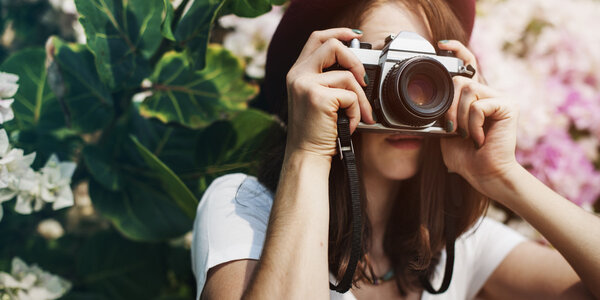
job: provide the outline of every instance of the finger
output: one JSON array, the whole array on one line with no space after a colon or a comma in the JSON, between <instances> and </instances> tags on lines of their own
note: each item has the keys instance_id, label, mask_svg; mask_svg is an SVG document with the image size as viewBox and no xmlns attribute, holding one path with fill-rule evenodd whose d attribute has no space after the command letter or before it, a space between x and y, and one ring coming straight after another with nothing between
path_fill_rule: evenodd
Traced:
<instances>
[{"instance_id":1,"label":"finger","mask_svg":"<svg viewBox=\"0 0 600 300\"><path fill-rule=\"evenodd\" d=\"M471 79L460 77L455 77L453 80L455 84L455 97L453 103L457 108L446 118L455 118L459 134L464 138L468 137L470 135L469 128L469 113L471 105L474 101L481 99L497 97L497 92L490 88Z\"/></svg>"},{"instance_id":2,"label":"finger","mask_svg":"<svg viewBox=\"0 0 600 300\"><path fill-rule=\"evenodd\" d=\"M329 39L313 53L310 60L306 60L306 64L316 73L321 73L323 69L331 66L337 62L341 67L350 71L361 85L366 86L366 82L364 78L365 72L364 66L357 56L347 47L338 40L336 39Z\"/></svg>"},{"instance_id":3,"label":"finger","mask_svg":"<svg viewBox=\"0 0 600 300\"><path fill-rule=\"evenodd\" d=\"M472 138L479 146L483 146L485 139L484 124L486 119L496 120L501 120L508 117L508 112L510 111L508 102L498 98L489 98L487 99L483 99L472 103L469 114L469 131L471 134Z\"/></svg>"},{"instance_id":4,"label":"finger","mask_svg":"<svg viewBox=\"0 0 600 300\"><path fill-rule=\"evenodd\" d=\"M330 39L335 39L343 41L348 41L355 38L360 38L363 34L348 28L334 28L330 29L318 31L314 31L309 37L298 59L300 62L300 60L310 56L311 54L323 44Z\"/></svg>"},{"instance_id":5,"label":"finger","mask_svg":"<svg viewBox=\"0 0 600 300\"><path fill-rule=\"evenodd\" d=\"M352 134L359 124L361 114L359 105L358 100L358 96L353 92L345 89L333 88L329 88L328 93L338 101L338 109L345 109L345 112L349 119L350 123L350 130Z\"/></svg>"},{"instance_id":6,"label":"finger","mask_svg":"<svg viewBox=\"0 0 600 300\"><path fill-rule=\"evenodd\" d=\"M373 124L374 122L372 115L372 108L365 94L363 89L356 80L353 74L349 71L331 71L320 74L318 81L323 86L334 88L340 88L352 91L357 94L360 110L361 120L367 123Z\"/></svg>"},{"instance_id":7,"label":"finger","mask_svg":"<svg viewBox=\"0 0 600 300\"><path fill-rule=\"evenodd\" d=\"M464 45L460 42L456 40L444 40L438 42L438 47L442 50L449 50L454 52L455 56L464 61L465 65L470 64L476 68L477 66L477 62L475 57L473 53Z\"/></svg>"}]
</instances>

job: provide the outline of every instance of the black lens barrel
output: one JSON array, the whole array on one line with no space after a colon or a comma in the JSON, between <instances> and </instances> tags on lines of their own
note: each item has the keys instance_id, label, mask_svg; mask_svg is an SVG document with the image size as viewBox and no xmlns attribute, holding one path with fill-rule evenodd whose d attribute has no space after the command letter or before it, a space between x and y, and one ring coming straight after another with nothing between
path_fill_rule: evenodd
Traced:
<instances>
[{"instance_id":1,"label":"black lens barrel","mask_svg":"<svg viewBox=\"0 0 600 300\"><path fill-rule=\"evenodd\" d=\"M389 71L384 81L382 88L382 100L385 106L389 107L394 117L405 124L413 126L424 126L430 124L444 115L450 107L452 103L454 91L452 79L449 73L443 65L438 61L432 58L425 56L415 56L396 63L393 68Z\"/></svg>"}]
</instances>

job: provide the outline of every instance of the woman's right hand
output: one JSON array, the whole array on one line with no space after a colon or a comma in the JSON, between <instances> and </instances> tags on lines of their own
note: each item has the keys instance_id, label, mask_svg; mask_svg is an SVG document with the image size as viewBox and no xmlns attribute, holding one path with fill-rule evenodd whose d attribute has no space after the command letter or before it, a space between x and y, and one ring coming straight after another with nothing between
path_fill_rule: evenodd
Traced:
<instances>
[{"instance_id":1,"label":"woman's right hand","mask_svg":"<svg viewBox=\"0 0 600 300\"><path fill-rule=\"evenodd\" d=\"M374 123L371 107L361 86L367 86L364 67L356 55L340 41L347 41L362 36L347 28L336 28L312 33L297 60L286 76L288 97L288 134L286 152L292 152L299 151L330 158L336 154L337 124L337 111L344 108L350 121L351 133L355 130L362 116L362 121L368 123ZM323 69L330 67L336 63L346 70L339 70L323 72Z\"/></svg>"}]
</instances>

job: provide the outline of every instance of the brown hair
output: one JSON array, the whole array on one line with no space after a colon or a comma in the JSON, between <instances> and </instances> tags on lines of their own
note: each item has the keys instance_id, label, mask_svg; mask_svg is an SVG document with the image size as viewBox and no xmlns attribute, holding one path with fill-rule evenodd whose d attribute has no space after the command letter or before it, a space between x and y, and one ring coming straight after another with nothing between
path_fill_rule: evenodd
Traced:
<instances>
[{"instance_id":1,"label":"brown hair","mask_svg":"<svg viewBox=\"0 0 600 300\"><path fill-rule=\"evenodd\" d=\"M398 289L402 295L419 288L419 276L430 278L437 263L446 238L444 234L445 220L448 214L454 214L457 219L454 239L466 231L485 212L488 202L463 179L459 178L459 186L462 202L459 210L451 209L452 201L448 195L450 176L442 158L439 139L427 138L424 143L421 152L419 172L402 185L384 236L384 250L392 264ZM340 280L347 268L351 249L351 212L349 204L348 182L340 159L333 159L329 179L330 207L329 230L329 270ZM418 16L423 16L430 28L433 40L456 39L467 45L467 35L456 16L444 0L399 0ZM338 19L332 19L331 27L340 27L359 28L365 15L377 5L390 0L355 1L337 14ZM259 176L259 180L270 189L275 191L286 145L284 140L266 159ZM370 223L365 212L367 199L362 199L363 222L362 239L363 253L368 253L370 237ZM355 285L368 275L369 263L363 258L354 279ZM356 149L360 151L360 133L352 135Z\"/></svg>"}]
</instances>

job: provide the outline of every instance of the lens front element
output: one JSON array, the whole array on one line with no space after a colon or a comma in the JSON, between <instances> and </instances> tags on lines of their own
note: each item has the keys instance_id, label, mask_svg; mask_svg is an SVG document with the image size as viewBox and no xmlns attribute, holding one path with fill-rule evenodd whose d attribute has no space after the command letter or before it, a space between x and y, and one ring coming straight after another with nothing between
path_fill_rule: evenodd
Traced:
<instances>
[{"instance_id":1,"label":"lens front element","mask_svg":"<svg viewBox=\"0 0 600 300\"><path fill-rule=\"evenodd\" d=\"M391 109L391 113L400 121L405 124L415 126L424 126L429 124L443 116L451 105L454 91L452 79L445 67L435 59L425 56L416 56L397 63L388 73L384 81L382 88L382 95L384 104Z\"/></svg>"},{"instance_id":2,"label":"lens front element","mask_svg":"<svg viewBox=\"0 0 600 300\"><path fill-rule=\"evenodd\" d=\"M433 100L434 96L436 92L435 86L430 77L424 74L417 74L410 78L407 85L407 92L409 100L413 102L413 104L418 106L429 105Z\"/></svg>"}]
</instances>

